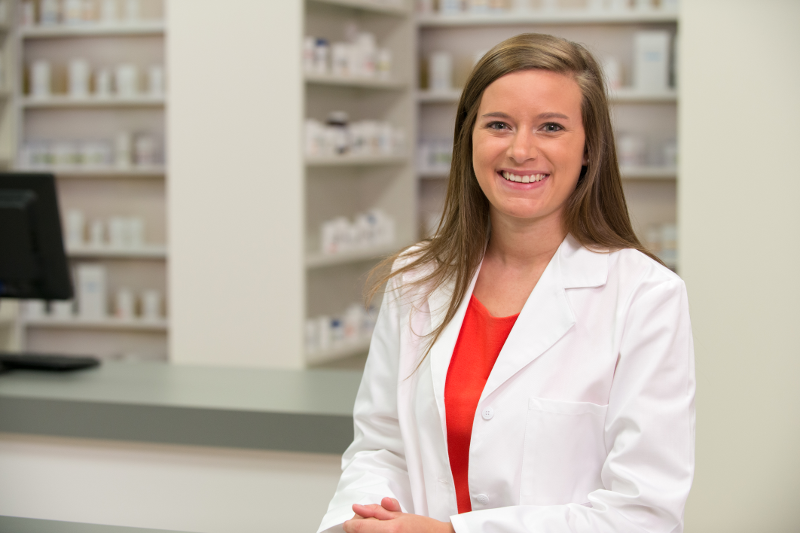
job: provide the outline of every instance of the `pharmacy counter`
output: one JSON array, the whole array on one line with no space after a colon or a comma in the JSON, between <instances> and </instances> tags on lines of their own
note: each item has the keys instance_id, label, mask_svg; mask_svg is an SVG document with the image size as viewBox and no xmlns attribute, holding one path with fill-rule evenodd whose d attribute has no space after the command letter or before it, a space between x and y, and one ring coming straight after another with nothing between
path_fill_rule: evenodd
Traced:
<instances>
[{"instance_id":1,"label":"pharmacy counter","mask_svg":"<svg viewBox=\"0 0 800 533\"><path fill-rule=\"evenodd\" d=\"M146 529L127 527L56 521L25 518L7 517L0 516L0 532L17 533L176 533L164 530Z\"/></svg>"},{"instance_id":2,"label":"pharmacy counter","mask_svg":"<svg viewBox=\"0 0 800 533\"><path fill-rule=\"evenodd\" d=\"M173 444L341 454L353 438L352 410L361 375L357 370L310 370L240 369L176 366L160 363L134 363L106 362L98 368L63 374L17 371L0 374L0 432Z\"/></svg>"}]
</instances>

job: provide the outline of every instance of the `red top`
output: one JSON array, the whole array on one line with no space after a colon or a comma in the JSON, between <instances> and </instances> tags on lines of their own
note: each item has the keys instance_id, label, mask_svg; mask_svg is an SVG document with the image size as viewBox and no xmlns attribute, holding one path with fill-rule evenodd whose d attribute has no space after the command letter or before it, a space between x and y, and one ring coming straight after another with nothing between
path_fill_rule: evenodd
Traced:
<instances>
[{"instance_id":1,"label":"red top","mask_svg":"<svg viewBox=\"0 0 800 533\"><path fill-rule=\"evenodd\" d=\"M491 316L488 311L473 295L470 300L450 363L445 384L445 404L449 460L454 480L459 514L471 511L468 477L469 451L473 422L480 397L497 358L519 314L500 318Z\"/></svg>"}]
</instances>

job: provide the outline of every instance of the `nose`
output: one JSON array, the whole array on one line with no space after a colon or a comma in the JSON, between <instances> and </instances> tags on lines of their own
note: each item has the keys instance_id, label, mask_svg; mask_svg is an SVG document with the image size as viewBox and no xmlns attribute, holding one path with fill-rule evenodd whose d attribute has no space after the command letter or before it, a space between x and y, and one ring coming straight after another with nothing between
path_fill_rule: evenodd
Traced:
<instances>
[{"instance_id":1,"label":"nose","mask_svg":"<svg viewBox=\"0 0 800 533\"><path fill-rule=\"evenodd\" d=\"M538 151L533 133L524 129L520 129L515 134L511 140L507 154L515 163L520 164L537 157Z\"/></svg>"}]
</instances>

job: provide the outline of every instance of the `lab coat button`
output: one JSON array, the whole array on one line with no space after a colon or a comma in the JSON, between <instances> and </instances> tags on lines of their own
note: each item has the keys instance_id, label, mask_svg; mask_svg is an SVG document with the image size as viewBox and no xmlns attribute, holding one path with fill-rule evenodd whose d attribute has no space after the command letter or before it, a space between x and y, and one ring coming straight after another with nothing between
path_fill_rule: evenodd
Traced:
<instances>
[{"instance_id":1,"label":"lab coat button","mask_svg":"<svg viewBox=\"0 0 800 533\"><path fill-rule=\"evenodd\" d=\"M491 407L487 407L482 410L481 414L483 419L485 420L489 420L493 418L494 413L492 408Z\"/></svg>"},{"instance_id":2,"label":"lab coat button","mask_svg":"<svg viewBox=\"0 0 800 533\"><path fill-rule=\"evenodd\" d=\"M489 497L485 494L479 494L475 496L476 501L484 505L489 503Z\"/></svg>"}]
</instances>

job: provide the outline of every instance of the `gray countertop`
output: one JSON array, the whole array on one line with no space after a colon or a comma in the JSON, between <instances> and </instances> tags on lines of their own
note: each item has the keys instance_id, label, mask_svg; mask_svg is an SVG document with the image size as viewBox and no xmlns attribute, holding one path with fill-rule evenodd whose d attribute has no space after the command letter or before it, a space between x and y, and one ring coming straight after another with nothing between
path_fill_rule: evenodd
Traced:
<instances>
[{"instance_id":1,"label":"gray countertop","mask_svg":"<svg viewBox=\"0 0 800 533\"><path fill-rule=\"evenodd\" d=\"M341 453L353 438L352 409L362 372L350 370L312 370L242 369L178 366L161 363L136 363L104 362L99 368L67 373L48 373L18 370L0 375L0 431L7 432L180 444L331 453Z\"/></svg>"},{"instance_id":2,"label":"gray countertop","mask_svg":"<svg viewBox=\"0 0 800 533\"><path fill-rule=\"evenodd\" d=\"M0 516L0 533L177 533L163 530L146 529L127 527L56 521L24 518Z\"/></svg>"}]
</instances>

